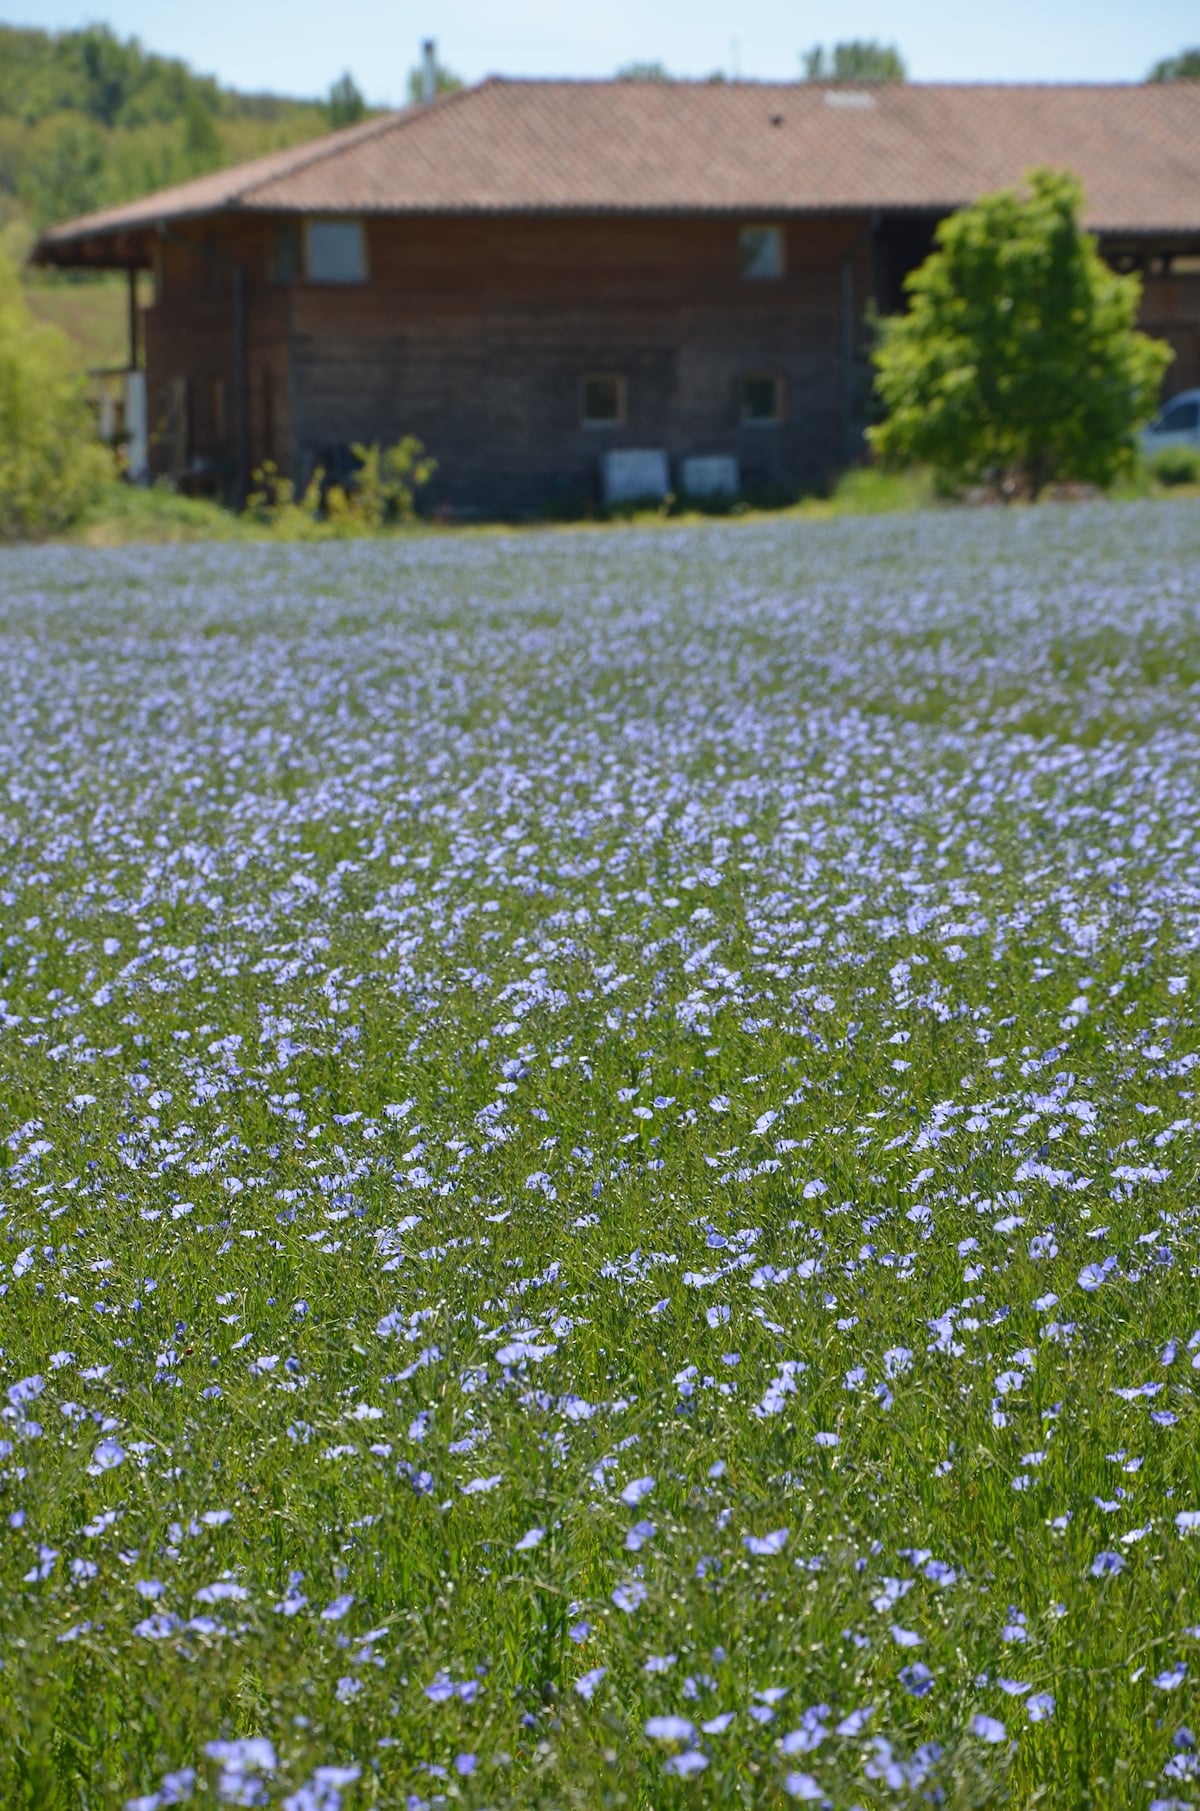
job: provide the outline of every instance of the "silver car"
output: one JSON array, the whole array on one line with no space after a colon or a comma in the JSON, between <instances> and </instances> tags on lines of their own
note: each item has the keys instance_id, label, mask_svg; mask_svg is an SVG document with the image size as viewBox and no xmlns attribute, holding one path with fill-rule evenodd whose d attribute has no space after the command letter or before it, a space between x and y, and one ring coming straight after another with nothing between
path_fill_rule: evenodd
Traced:
<instances>
[{"instance_id":1,"label":"silver car","mask_svg":"<svg viewBox=\"0 0 1200 1811\"><path fill-rule=\"evenodd\" d=\"M1149 458L1161 452L1178 448L1200 448L1200 388L1184 391L1171 398L1139 436L1142 453Z\"/></svg>"}]
</instances>

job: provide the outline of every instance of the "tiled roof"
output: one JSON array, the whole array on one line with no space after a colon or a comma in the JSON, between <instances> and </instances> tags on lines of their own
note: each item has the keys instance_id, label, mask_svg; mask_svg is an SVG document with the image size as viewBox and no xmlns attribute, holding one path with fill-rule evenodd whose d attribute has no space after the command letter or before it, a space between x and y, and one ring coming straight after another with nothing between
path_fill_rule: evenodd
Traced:
<instances>
[{"instance_id":1,"label":"tiled roof","mask_svg":"<svg viewBox=\"0 0 1200 1811\"><path fill-rule=\"evenodd\" d=\"M901 208L944 210L1018 181L1031 166L1045 164L1073 169L1086 185L1088 225L1103 231L1200 232L1200 83L1102 85L882 85L858 88L807 84L520 81L495 78L426 106L386 116L50 230L40 243L46 249L229 209L367 213L576 212L803 212Z\"/></svg>"}]
</instances>

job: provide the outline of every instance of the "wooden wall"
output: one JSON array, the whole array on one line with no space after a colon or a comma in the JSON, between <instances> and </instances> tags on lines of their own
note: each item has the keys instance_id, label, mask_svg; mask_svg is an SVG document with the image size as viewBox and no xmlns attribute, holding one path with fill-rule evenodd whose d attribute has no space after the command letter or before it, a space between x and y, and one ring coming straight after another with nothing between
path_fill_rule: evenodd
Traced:
<instances>
[{"instance_id":1,"label":"wooden wall","mask_svg":"<svg viewBox=\"0 0 1200 1811\"><path fill-rule=\"evenodd\" d=\"M145 319L153 470L190 468L196 487L234 490L237 383L232 265L245 270L249 469L270 458L302 484L315 466L346 457L350 443L418 435L440 464L430 500L461 514L518 514L587 504L598 496L599 454L607 447L663 447L676 463L689 454L733 453L748 488L792 493L815 490L860 453L871 393L865 309L876 296L885 307L915 253L902 234L858 217L801 217L784 223L787 268L780 280L746 281L739 276L738 220L726 218L368 218L368 281L352 287L279 280L276 220L249 215L180 228L158 246L158 300ZM1200 383L1200 276L1146 278L1144 324L1177 348L1167 391ZM619 427L580 426L579 381L590 372L623 376L629 412ZM779 425L747 426L740 420L740 382L746 375L771 373L785 380L787 416ZM178 426L180 382L187 398L186 449Z\"/></svg>"},{"instance_id":2,"label":"wooden wall","mask_svg":"<svg viewBox=\"0 0 1200 1811\"><path fill-rule=\"evenodd\" d=\"M1164 394L1169 397L1182 390L1200 386L1200 273L1171 275L1148 275L1143 280L1142 324L1146 331L1166 340L1176 355L1164 379Z\"/></svg>"},{"instance_id":3,"label":"wooden wall","mask_svg":"<svg viewBox=\"0 0 1200 1811\"><path fill-rule=\"evenodd\" d=\"M869 378L861 331L849 373L843 354L843 265L850 262L854 311L861 320L872 268L862 220L814 220L786 224L786 273L778 280L747 282L739 277L737 220L369 219L367 284L356 287L273 281L274 222L244 218L227 225L207 247L198 228L161 248L160 297L145 322L152 424L161 424L154 469L169 469L172 379L186 374L192 390L190 455L231 469L232 442L221 444L213 417L214 383L228 371L228 426L234 409L233 305L228 263L236 257L246 266L252 464L267 456L269 434L261 399L264 372L273 398L273 456L299 480L348 443L419 435L439 462L435 499L462 513L517 513L586 503L598 494L598 454L608 446L663 447L675 461L690 453L734 453L748 485L793 491L816 488L845 458L848 387L860 430ZM579 380L596 371L624 376L629 412L620 427L582 428L579 422ZM758 373L779 374L786 384L787 419L777 426L742 426L739 381Z\"/></svg>"}]
</instances>

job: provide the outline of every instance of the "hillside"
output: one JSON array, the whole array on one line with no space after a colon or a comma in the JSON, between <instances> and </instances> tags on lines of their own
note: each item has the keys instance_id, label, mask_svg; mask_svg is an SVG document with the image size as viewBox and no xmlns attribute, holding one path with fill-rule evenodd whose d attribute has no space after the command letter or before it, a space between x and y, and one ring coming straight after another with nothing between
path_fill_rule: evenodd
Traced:
<instances>
[{"instance_id":1,"label":"hillside","mask_svg":"<svg viewBox=\"0 0 1200 1811\"><path fill-rule=\"evenodd\" d=\"M298 142L330 128L331 114L325 103L267 95L242 95L192 71L185 62L147 53L136 40L122 41L102 25L57 35L34 29L0 26L0 206L10 218L20 213L33 228L268 150Z\"/></svg>"},{"instance_id":2,"label":"hillside","mask_svg":"<svg viewBox=\"0 0 1200 1811\"><path fill-rule=\"evenodd\" d=\"M0 249L21 263L42 226L319 135L363 108L353 84L338 84L333 107L323 101L237 92L193 71L184 61L148 53L137 40L122 40L104 25L60 33L0 25ZM28 298L37 315L62 327L78 347L81 364L107 364L124 355L124 286L105 279L84 280L29 275Z\"/></svg>"}]
</instances>

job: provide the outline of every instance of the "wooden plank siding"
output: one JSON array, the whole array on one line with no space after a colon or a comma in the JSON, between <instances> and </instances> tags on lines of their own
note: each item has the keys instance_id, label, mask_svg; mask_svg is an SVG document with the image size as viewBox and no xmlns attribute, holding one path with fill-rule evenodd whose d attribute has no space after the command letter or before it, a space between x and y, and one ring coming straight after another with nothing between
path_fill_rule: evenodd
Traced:
<instances>
[{"instance_id":1,"label":"wooden plank siding","mask_svg":"<svg viewBox=\"0 0 1200 1811\"><path fill-rule=\"evenodd\" d=\"M874 222L864 215L776 218L785 235L785 269L778 279L747 281L739 273L740 219L714 216L377 216L366 219L367 281L342 285L280 280L276 247L282 221L246 212L177 226L157 242L157 299L145 318L152 468L231 494L236 484L237 372L233 267L244 270L249 471L271 457L301 485L317 465L346 458L351 444L418 435L439 463L429 501L461 515L517 515L587 505L598 497L599 455L607 447L662 447L677 468L688 455L733 454L748 489L792 494L818 489L861 451L870 395L868 307L896 305L903 271L928 247L933 217ZM1158 274L1150 259L1142 320L1177 349L1167 390L1200 383L1200 276ZM580 383L590 373L623 378L627 418L602 429L580 424ZM740 383L758 373L783 379L786 417L775 426L743 424ZM188 401L186 456L182 460L177 415L181 385Z\"/></svg>"},{"instance_id":2,"label":"wooden plank siding","mask_svg":"<svg viewBox=\"0 0 1200 1811\"><path fill-rule=\"evenodd\" d=\"M785 222L786 270L779 280L744 281L738 270L738 221L726 219L378 218L367 221L368 281L344 286L273 280L275 222L243 217L177 233L159 248L157 302L146 314L146 342L155 471L166 470L174 450L167 430L173 379L190 385L189 457L230 472L236 384L231 266L245 267L251 463L267 457L271 411L275 459L299 481L349 443L418 435L440 463L434 500L464 513L509 514L586 503L597 495L599 454L607 446L662 446L675 462L692 453L734 453L748 485L792 491L816 487L841 460L844 436L843 263L850 260L859 319L869 294L870 240L861 218ZM580 380L597 371L624 377L628 417L618 426L585 429L579 421ZM786 419L777 426L743 426L740 417L741 380L769 372L785 382ZM227 433L219 439L210 398L222 373L228 380ZM867 388L866 344L857 329L853 381L858 413Z\"/></svg>"}]
</instances>

